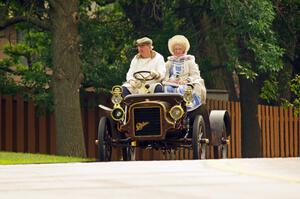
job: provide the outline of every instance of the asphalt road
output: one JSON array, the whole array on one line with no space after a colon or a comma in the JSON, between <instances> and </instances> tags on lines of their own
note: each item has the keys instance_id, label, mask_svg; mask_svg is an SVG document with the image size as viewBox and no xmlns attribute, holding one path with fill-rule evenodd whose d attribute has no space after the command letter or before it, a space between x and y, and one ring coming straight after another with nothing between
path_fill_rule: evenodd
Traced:
<instances>
[{"instance_id":1,"label":"asphalt road","mask_svg":"<svg viewBox=\"0 0 300 199\"><path fill-rule=\"evenodd\" d=\"M244 159L171 161L144 161L122 162L86 163L50 164L20 165L0 166L0 199L46 199L50 198L77 199L85 199L96 198L100 199L117 198L140 198L145 199L168 198L173 199L182 198L186 199L201 198L231 198L247 199L268 198L275 199L300 198L300 158L281 158L277 159Z\"/></svg>"}]
</instances>

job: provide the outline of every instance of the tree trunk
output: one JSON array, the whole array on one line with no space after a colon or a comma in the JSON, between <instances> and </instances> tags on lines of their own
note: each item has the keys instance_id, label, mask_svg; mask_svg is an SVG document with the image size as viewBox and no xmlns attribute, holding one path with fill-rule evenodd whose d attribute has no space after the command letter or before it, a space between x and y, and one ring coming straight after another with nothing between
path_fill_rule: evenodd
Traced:
<instances>
[{"instance_id":1,"label":"tree trunk","mask_svg":"<svg viewBox=\"0 0 300 199\"><path fill-rule=\"evenodd\" d=\"M242 134L241 138L242 142L242 157L246 158L257 157L261 157L262 153L261 146L261 132L258 121L258 116L257 107L259 96L259 90L257 82L259 80L250 81L252 80L247 79L243 76L239 76L240 85L240 89L241 117L241 130Z\"/></svg>"},{"instance_id":2,"label":"tree trunk","mask_svg":"<svg viewBox=\"0 0 300 199\"><path fill-rule=\"evenodd\" d=\"M54 70L53 77L52 86L54 97L54 104L56 123L56 149L58 155L62 155L86 157L86 153L85 148L80 106L79 89L82 78L82 64L79 55L79 45L78 22L78 1L74 0L70 1L54 1L51 1L52 10L50 16L53 27L53 72Z\"/></svg>"},{"instance_id":3,"label":"tree trunk","mask_svg":"<svg viewBox=\"0 0 300 199\"><path fill-rule=\"evenodd\" d=\"M214 67L219 66L214 69L208 69L210 78L206 79L206 86L209 88L218 89L222 89L227 90L229 94L230 100L237 100L237 96L235 90L232 72L228 71L225 66L222 65L223 61L227 59L225 53L226 51L222 49L221 45L217 43L215 39L208 37L214 26L211 21L209 17L205 14L199 19L199 25L201 29L197 36L199 37L199 55L204 58L209 59L211 63ZM221 33L217 37L222 38Z\"/></svg>"}]
</instances>

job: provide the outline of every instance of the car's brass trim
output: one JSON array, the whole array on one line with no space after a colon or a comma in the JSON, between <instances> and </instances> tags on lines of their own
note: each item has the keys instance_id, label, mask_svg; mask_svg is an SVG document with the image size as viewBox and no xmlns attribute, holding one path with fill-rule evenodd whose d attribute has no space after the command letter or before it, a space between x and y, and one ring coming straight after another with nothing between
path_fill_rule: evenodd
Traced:
<instances>
[{"instance_id":1,"label":"car's brass trim","mask_svg":"<svg viewBox=\"0 0 300 199\"><path fill-rule=\"evenodd\" d=\"M179 105L176 105L172 107L169 111L169 113L173 120L177 121L183 117L184 113L184 112L183 108ZM181 112L180 116L178 118L177 120L172 114L171 114L174 109L175 109L178 108Z\"/></svg>"},{"instance_id":2,"label":"car's brass trim","mask_svg":"<svg viewBox=\"0 0 300 199\"><path fill-rule=\"evenodd\" d=\"M130 107L128 111L128 118L127 122L123 125L121 124L118 128L122 131L126 131L131 138L138 140L149 140L150 137L152 141L153 140L160 140L165 138L166 134L167 131L172 128L175 128L175 123L171 120L167 109L168 103L156 101L145 101L141 102L133 103ZM161 130L159 135L150 135L136 136L135 133L135 128L136 128L133 120L134 116L133 116L135 107L136 108L160 108L160 116L161 114L160 121L160 128Z\"/></svg>"}]
</instances>

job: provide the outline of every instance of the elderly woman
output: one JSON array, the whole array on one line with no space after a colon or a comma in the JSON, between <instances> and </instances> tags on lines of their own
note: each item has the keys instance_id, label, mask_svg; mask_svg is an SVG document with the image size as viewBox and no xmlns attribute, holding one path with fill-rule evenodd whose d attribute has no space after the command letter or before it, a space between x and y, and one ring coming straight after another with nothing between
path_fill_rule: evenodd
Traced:
<instances>
[{"instance_id":1,"label":"elderly woman","mask_svg":"<svg viewBox=\"0 0 300 199\"><path fill-rule=\"evenodd\" d=\"M156 92L163 92L163 88L160 82L165 76L166 71L165 66L165 62L163 56L157 52L153 50L152 40L148 37L144 37L137 40L136 42L138 53L139 54L135 55L131 62L129 70L127 73L126 79L127 81L122 85L123 89L123 96L130 94L136 94L144 91L140 88L142 87L142 82L134 77L134 73L141 71L148 71L150 74L145 73L141 75L145 77L147 76L152 80L146 82L150 87L149 89L151 93Z\"/></svg>"},{"instance_id":2,"label":"elderly woman","mask_svg":"<svg viewBox=\"0 0 300 199\"><path fill-rule=\"evenodd\" d=\"M170 53L173 55L169 57L166 63L166 76L163 82L165 88L165 92L173 93L177 92L183 94L187 88L189 84L193 86L193 97L192 106L188 107L188 111L194 110L202 104L205 104L206 96L206 90L205 86L204 81L200 76L200 72L198 66L195 61L195 57L187 54L190 47L189 41L185 36L181 35L174 35L168 42L168 46Z\"/></svg>"}]
</instances>

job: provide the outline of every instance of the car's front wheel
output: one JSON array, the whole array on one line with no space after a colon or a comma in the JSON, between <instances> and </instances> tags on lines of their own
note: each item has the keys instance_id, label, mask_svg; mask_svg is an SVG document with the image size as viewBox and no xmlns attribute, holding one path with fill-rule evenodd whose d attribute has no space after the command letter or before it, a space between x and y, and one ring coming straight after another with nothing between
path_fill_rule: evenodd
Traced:
<instances>
[{"instance_id":1,"label":"car's front wheel","mask_svg":"<svg viewBox=\"0 0 300 199\"><path fill-rule=\"evenodd\" d=\"M98 157L99 161L109 161L111 160L112 152L112 132L110 123L108 118L106 117L102 117L100 120L98 128Z\"/></svg>"}]
</instances>

